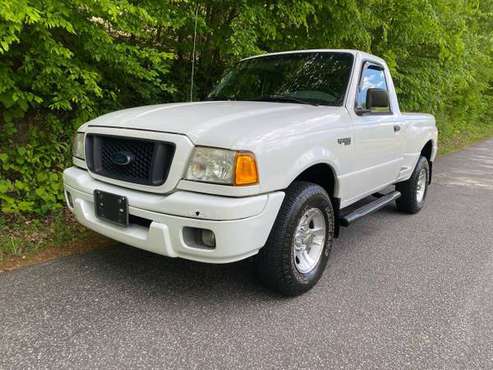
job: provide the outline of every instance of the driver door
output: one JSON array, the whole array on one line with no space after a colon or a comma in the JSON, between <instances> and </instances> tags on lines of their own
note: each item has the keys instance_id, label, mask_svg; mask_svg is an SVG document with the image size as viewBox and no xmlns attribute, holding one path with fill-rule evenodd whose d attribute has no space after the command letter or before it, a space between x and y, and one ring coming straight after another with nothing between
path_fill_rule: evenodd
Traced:
<instances>
[{"instance_id":1,"label":"driver door","mask_svg":"<svg viewBox=\"0 0 493 370\"><path fill-rule=\"evenodd\" d=\"M390 102L387 107L370 108L367 104L367 95L368 89L381 89L389 92L384 67L372 62L365 62L357 89L353 119L353 130L355 142L351 187L353 198L361 198L382 189L395 181L399 173L402 162L402 144L400 128L397 118L393 111Z\"/></svg>"}]
</instances>

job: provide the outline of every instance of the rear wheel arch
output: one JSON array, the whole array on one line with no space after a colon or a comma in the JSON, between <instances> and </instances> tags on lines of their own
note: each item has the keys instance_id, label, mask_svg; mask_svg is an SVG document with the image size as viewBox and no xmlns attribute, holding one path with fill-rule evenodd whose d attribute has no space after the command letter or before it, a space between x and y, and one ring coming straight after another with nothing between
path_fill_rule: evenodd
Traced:
<instances>
[{"instance_id":1,"label":"rear wheel arch","mask_svg":"<svg viewBox=\"0 0 493 370\"><path fill-rule=\"evenodd\" d=\"M401 197L396 200L397 209L404 212L412 214L419 212L423 207L425 202L429 181L429 175L430 173L429 162L424 155L419 157L416 167L408 180L396 184L396 190L401 193Z\"/></svg>"},{"instance_id":2,"label":"rear wheel arch","mask_svg":"<svg viewBox=\"0 0 493 370\"><path fill-rule=\"evenodd\" d=\"M430 139L423 147L421 151L421 155L427 158L428 162L431 162L431 159L433 151L433 141Z\"/></svg>"},{"instance_id":3,"label":"rear wheel arch","mask_svg":"<svg viewBox=\"0 0 493 370\"><path fill-rule=\"evenodd\" d=\"M428 184L431 184L433 163L431 159L433 154L433 140L430 139L423 147L420 153L420 156L422 156L426 158L428 162L429 168L429 173Z\"/></svg>"}]
</instances>

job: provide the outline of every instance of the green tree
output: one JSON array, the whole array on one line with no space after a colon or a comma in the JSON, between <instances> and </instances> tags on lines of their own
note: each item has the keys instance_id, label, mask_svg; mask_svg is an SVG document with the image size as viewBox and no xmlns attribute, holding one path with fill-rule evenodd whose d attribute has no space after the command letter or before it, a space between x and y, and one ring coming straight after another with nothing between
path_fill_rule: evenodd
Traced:
<instances>
[{"instance_id":1,"label":"green tree","mask_svg":"<svg viewBox=\"0 0 493 370\"><path fill-rule=\"evenodd\" d=\"M145 9L125 1L111 1L9 0L0 3L0 142L1 146L0 163L0 204L3 212L45 212L60 205L63 198L61 186L61 171L70 161L70 138L75 128L88 119L106 111L134 105L163 101L174 92L173 83L166 78L174 55L148 44L149 34L155 29L157 22Z\"/></svg>"},{"instance_id":2,"label":"green tree","mask_svg":"<svg viewBox=\"0 0 493 370\"><path fill-rule=\"evenodd\" d=\"M373 53L387 60L393 76L402 109L435 113L443 140L459 141L464 137L477 135L490 125L493 101L493 1L489 0L310 0L200 0L103 0L8 0L0 3L0 207L3 212L44 213L62 204L61 169L70 163L69 144L74 129L90 118L111 110L145 104L189 100L195 23L197 27L195 63L196 70L193 96L195 100L203 99L226 69L243 57L268 52L308 48L356 48Z\"/></svg>"}]
</instances>

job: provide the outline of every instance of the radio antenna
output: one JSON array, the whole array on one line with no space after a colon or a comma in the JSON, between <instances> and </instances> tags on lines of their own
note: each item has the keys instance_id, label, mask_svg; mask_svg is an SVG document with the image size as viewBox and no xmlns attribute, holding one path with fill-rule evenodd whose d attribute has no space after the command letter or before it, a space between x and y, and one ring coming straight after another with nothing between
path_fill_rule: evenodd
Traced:
<instances>
[{"instance_id":1,"label":"radio antenna","mask_svg":"<svg viewBox=\"0 0 493 370\"><path fill-rule=\"evenodd\" d=\"M190 92L190 102L193 102L193 94L194 82L195 62L196 43L197 29L197 22L198 16L199 4L197 1L195 12L195 19L194 30L193 45L192 56L191 71Z\"/></svg>"}]
</instances>

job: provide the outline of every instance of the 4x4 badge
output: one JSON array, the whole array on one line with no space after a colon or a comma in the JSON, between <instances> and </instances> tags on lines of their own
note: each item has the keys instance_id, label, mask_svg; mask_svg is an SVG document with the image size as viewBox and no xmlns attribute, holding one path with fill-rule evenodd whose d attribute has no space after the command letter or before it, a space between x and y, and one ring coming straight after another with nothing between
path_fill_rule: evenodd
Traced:
<instances>
[{"instance_id":1,"label":"4x4 badge","mask_svg":"<svg viewBox=\"0 0 493 370\"><path fill-rule=\"evenodd\" d=\"M342 144L346 145L346 146L351 144L351 137L347 137L345 138L340 138L336 141L340 144Z\"/></svg>"}]
</instances>

